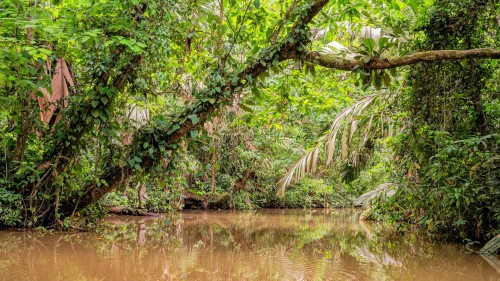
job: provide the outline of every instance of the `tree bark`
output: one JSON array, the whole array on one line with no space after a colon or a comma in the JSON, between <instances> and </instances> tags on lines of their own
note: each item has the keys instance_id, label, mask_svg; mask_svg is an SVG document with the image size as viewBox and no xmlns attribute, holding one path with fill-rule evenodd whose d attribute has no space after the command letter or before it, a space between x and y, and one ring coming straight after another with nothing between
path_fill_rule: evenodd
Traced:
<instances>
[{"instance_id":1,"label":"tree bark","mask_svg":"<svg viewBox=\"0 0 500 281\"><path fill-rule=\"evenodd\" d=\"M254 175L254 173L251 169L250 167L247 167L242 177L237 180L236 181L233 188L235 192L236 191L244 190L247 182L252 175Z\"/></svg>"},{"instance_id":2,"label":"tree bark","mask_svg":"<svg viewBox=\"0 0 500 281\"><path fill-rule=\"evenodd\" d=\"M26 145L30 129L30 125L28 120L29 116L27 111L23 110L20 117L21 123L21 127L18 136L14 152L14 156L13 160L16 161L21 162L23 158ZM33 40L34 41L33 27L31 26L27 28L27 41L30 46ZM29 102L27 102L32 93L28 93L26 97L21 97L21 103L24 109L29 107ZM31 22L33 17L28 13L28 21ZM35 4L30 1L29 6L33 6Z\"/></svg>"},{"instance_id":3,"label":"tree bark","mask_svg":"<svg viewBox=\"0 0 500 281\"><path fill-rule=\"evenodd\" d=\"M214 151L211 156L211 192L215 192L216 184L216 170L215 166L216 162L216 152Z\"/></svg>"},{"instance_id":4,"label":"tree bark","mask_svg":"<svg viewBox=\"0 0 500 281\"><path fill-rule=\"evenodd\" d=\"M299 0L294 0L290 6L289 6L284 15L282 21L283 23L279 25L278 26L274 32L273 34L272 41L270 42L275 43L277 42L282 27L285 23L290 17L296 5L298 4Z\"/></svg>"},{"instance_id":5,"label":"tree bark","mask_svg":"<svg viewBox=\"0 0 500 281\"><path fill-rule=\"evenodd\" d=\"M305 61L325 67L339 70L350 71L354 70L358 68L364 70L378 70L394 68L425 62L448 60L481 59L500 59L500 50L484 48L477 48L479 49L461 50L441 50L417 52L412 54L400 57L384 58L373 57L367 64L357 60L348 60L329 55L323 55L317 52L302 52L296 51L288 54L288 59L296 59Z\"/></svg>"},{"instance_id":6,"label":"tree bark","mask_svg":"<svg viewBox=\"0 0 500 281\"><path fill-rule=\"evenodd\" d=\"M16 161L21 162L23 158L25 150L26 144L30 131L30 127L31 127L28 120L28 113L26 110L22 110L20 118L21 122L21 126L17 141L16 142L16 146L14 152L14 161Z\"/></svg>"},{"instance_id":7,"label":"tree bark","mask_svg":"<svg viewBox=\"0 0 500 281\"><path fill-rule=\"evenodd\" d=\"M122 166L113 166L107 170L104 174L102 174L100 180L106 182L105 184L93 182L88 184L85 189L86 191L81 195L74 194L68 197L60 206L59 213L65 217L71 216L75 212L79 212L89 205L94 203L105 195L118 187L123 181L128 179L135 172L128 166L120 167Z\"/></svg>"}]
</instances>

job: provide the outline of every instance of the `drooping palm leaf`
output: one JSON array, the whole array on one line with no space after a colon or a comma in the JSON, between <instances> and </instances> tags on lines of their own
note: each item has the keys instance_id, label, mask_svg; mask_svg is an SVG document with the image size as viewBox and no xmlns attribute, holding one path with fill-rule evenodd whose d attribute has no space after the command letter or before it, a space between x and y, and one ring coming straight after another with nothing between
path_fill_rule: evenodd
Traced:
<instances>
[{"instance_id":1,"label":"drooping palm leaf","mask_svg":"<svg viewBox=\"0 0 500 281\"><path fill-rule=\"evenodd\" d=\"M390 183L384 183L379 185L373 190L371 190L363 194L358 198L356 202L356 206L362 206L367 207L373 199L374 199L381 196L388 197L392 197L395 193L397 188L394 184Z\"/></svg>"},{"instance_id":2,"label":"drooping palm leaf","mask_svg":"<svg viewBox=\"0 0 500 281\"><path fill-rule=\"evenodd\" d=\"M339 113L332 122L328 131L321 137L317 141L315 145L299 158L282 178L278 181L278 195L283 196L286 188L292 183L298 181L306 175L315 173L318 168L321 148L325 147L326 160L324 166L332 165L337 156L338 164L348 161L351 166L356 168L364 162L361 156L364 150L373 139L384 135L390 130L385 130L384 127L390 125L390 118L386 118L381 112L376 110L369 114L368 111L374 107L384 108L393 102L393 96L389 93L383 93L368 95L364 97ZM380 130L373 130L374 123L379 121ZM339 153L337 138L341 135L341 148ZM356 139L356 134L360 137Z\"/></svg>"}]
</instances>

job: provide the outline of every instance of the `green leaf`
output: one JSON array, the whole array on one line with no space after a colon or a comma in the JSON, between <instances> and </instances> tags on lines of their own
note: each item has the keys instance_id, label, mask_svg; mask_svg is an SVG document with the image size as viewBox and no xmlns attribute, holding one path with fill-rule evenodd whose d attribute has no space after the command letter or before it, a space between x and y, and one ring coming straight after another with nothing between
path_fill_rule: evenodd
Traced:
<instances>
[{"instance_id":1,"label":"green leaf","mask_svg":"<svg viewBox=\"0 0 500 281\"><path fill-rule=\"evenodd\" d=\"M389 39L386 37L381 37L378 42L379 47L378 45L380 51L381 51L385 48L387 48L390 44Z\"/></svg>"},{"instance_id":2,"label":"green leaf","mask_svg":"<svg viewBox=\"0 0 500 281\"><path fill-rule=\"evenodd\" d=\"M383 80L385 85L389 86L391 83L391 76L385 71L384 70L382 77Z\"/></svg>"},{"instance_id":3,"label":"green leaf","mask_svg":"<svg viewBox=\"0 0 500 281\"><path fill-rule=\"evenodd\" d=\"M408 0L407 4L412 10L414 14L417 14L418 12L418 8L421 7L421 2L417 0Z\"/></svg>"},{"instance_id":4,"label":"green leaf","mask_svg":"<svg viewBox=\"0 0 500 281\"><path fill-rule=\"evenodd\" d=\"M397 27L393 29L393 33L396 35L404 35L405 33L403 29L398 27Z\"/></svg>"},{"instance_id":5,"label":"green leaf","mask_svg":"<svg viewBox=\"0 0 500 281\"><path fill-rule=\"evenodd\" d=\"M256 46L252 49L251 54L253 55L257 54L260 50L261 48L258 46Z\"/></svg>"},{"instance_id":6,"label":"green leaf","mask_svg":"<svg viewBox=\"0 0 500 281\"><path fill-rule=\"evenodd\" d=\"M240 108L247 112L253 112L253 110L249 107L242 103L240 103L239 106Z\"/></svg>"},{"instance_id":7,"label":"green leaf","mask_svg":"<svg viewBox=\"0 0 500 281\"><path fill-rule=\"evenodd\" d=\"M371 56L363 56L362 58L361 56L361 61L364 63L369 63L372 58Z\"/></svg>"},{"instance_id":8,"label":"green leaf","mask_svg":"<svg viewBox=\"0 0 500 281\"><path fill-rule=\"evenodd\" d=\"M366 17L371 18L372 14L366 10L362 10L361 13L366 16Z\"/></svg>"},{"instance_id":9,"label":"green leaf","mask_svg":"<svg viewBox=\"0 0 500 281\"><path fill-rule=\"evenodd\" d=\"M253 95L257 98L255 99L261 99L262 97L261 93L260 92L257 87L253 86L251 90Z\"/></svg>"},{"instance_id":10,"label":"green leaf","mask_svg":"<svg viewBox=\"0 0 500 281\"><path fill-rule=\"evenodd\" d=\"M196 130L191 130L190 133L190 135L192 139L196 139L198 135L198 131Z\"/></svg>"},{"instance_id":11,"label":"green leaf","mask_svg":"<svg viewBox=\"0 0 500 281\"><path fill-rule=\"evenodd\" d=\"M174 124L169 130L167 133L169 134L179 129L180 127L180 125L178 124Z\"/></svg>"},{"instance_id":12,"label":"green leaf","mask_svg":"<svg viewBox=\"0 0 500 281\"><path fill-rule=\"evenodd\" d=\"M381 75L376 72L373 72L372 75L372 79L374 87L378 90L380 90L381 89L382 83Z\"/></svg>"},{"instance_id":13,"label":"green leaf","mask_svg":"<svg viewBox=\"0 0 500 281\"><path fill-rule=\"evenodd\" d=\"M107 121L108 119L108 118L104 111L99 111L99 117L100 117L102 121Z\"/></svg>"},{"instance_id":14,"label":"green leaf","mask_svg":"<svg viewBox=\"0 0 500 281\"><path fill-rule=\"evenodd\" d=\"M254 101L251 99L247 99L246 101L245 99L245 104L248 105L252 106L256 105L255 101Z\"/></svg>"},{"instance_id":15,"label":"green leaf","mask_svg":"<svg viewBox=\"0 0 500 281\"><path fill-rule=\"evenodd\" d=\"M95 107L93 108L97 107L98 103L99 105L99 101L92 101L91 103L92 107Z\"/></svg>"},{"instance_id":16,"label":"green leaf","mask_svg":"<svg viewBox=\"0 0 500 281\"><path fill-rule=\"evenodd\" d=\"M192 114L188 116L191 120L192 124L194 125L198 123L200 119L199 119L198 115L194 114Z\"/></svg>"},{"instance_id":17,"label":"green leaf","mask_svg":"<svg viewBox=\"0 0 500 281\"><path fill-rule=\"evenodd\" d=\"M134 167L136 170L142 172L143 171L142 167L138 164L135 164Z\"/></svg>"},{"instance_id":18,"label":"green leaf","mask_svg":"<svg viewBox=\"0 0 500 281\"><path fill-rule=\"evenodd\" d=\"M369 54L373 53L374 47L375 47L375 43L374 39L370 38L366 38L362 39L362 41L363 45Z\"/></svg>"}]
</instances>

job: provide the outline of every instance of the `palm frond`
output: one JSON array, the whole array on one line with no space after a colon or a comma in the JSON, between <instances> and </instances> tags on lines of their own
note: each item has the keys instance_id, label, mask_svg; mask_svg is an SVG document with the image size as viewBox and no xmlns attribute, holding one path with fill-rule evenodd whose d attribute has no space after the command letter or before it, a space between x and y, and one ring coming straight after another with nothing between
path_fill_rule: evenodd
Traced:
<instances>
[{"instance_id":1,"label":"palm frond","mask_svg":"<svg viewBox=\"0 0 500 281\"><path fill-rule=\"evenodd\" d=\"M388 197L392 197L394 195L397 188L394 184L390 183L384 183L379 185L378 185L376 189L367 192L363 194L358 198L356 202L356 206L364 206L365 208L369 205L372 200L380 196Z\"/></svg>"},{"instance_id":2,"label":"palm frond","mask_svg":"<svg viewBox=\"0 0 500 281\"><path fill-rule=\"evenodd\" d=\"M369 148L372 139L375 138L377 133L383 135L388 131L383 129L390 119L384 121L380 130L373 130L373 123L382 118L376 118L383 115L376 112L371 114L367 114L369 109L375 105L383 107L387 106L392 102L393 98L390 93L383 92L383 93L368 95L364 97L339 113L333 120L327 132L317 140L316 144L300 157L284 175L278 182L278 195L283 196L287 187L291 184L298 181L306 175L315 173L318 168L322 146L325 150L326 160L324 165L328 166L334 163L335 156L339 153L337 145L337 139L341 133L340 161L336 163L344 163L348 160L350 168L358 168L364 161L363 156L363 151ZM359 135L359 141L355 141L356 135ZM377 103L377 99L384 102Z\"/></svg>"},{"instance_id":3,"label":"palm frond","mask_svg":"<svg viewBox=\"0 0 500 281\"><path fill-rule=\"evenodd\" d=\"M49 123L56 112L58 108L57 102L63 101L61 105L63 108L68 106L68 102L67 98L70 93L70 88L75 86L74 82L67 64L64 58L59 58L57 61L54 73L52 74L51 87L51 92L47 89L42 87L38 90L44 95L37 98L40 111L40 117L41 121L47 124ZM49 60L47 60L45 70L48 75L51 70L50 68L51 64ZM60 120L62 115L58 115L54 123L55 126Z\"/></svg>"}]
</instances>

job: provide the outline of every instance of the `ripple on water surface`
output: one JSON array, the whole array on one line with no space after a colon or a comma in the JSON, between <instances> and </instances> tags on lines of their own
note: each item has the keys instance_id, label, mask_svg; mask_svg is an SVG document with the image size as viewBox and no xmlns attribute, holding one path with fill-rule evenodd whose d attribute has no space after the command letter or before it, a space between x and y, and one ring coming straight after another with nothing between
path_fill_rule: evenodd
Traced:
<instances>
[{"instance_id":1,"label":"ripple on water surface","mask_svg":"<svg viewBox=\"0 0 500 281\"><path fill-rule=\"evenodd\" d=\"M183 212L179 216L150 219L126 217L112 217L94 233L58 234L42 234L30 232L0 232L0 280L212 280L500 280L499 272L479 256L466 253L461 246L448 244L440 245L417 239L406 239L383 224L358 223L358 212L353 210L316 211L298 210L265 210L256 212Z\"/></svg>"}]
</instances>

